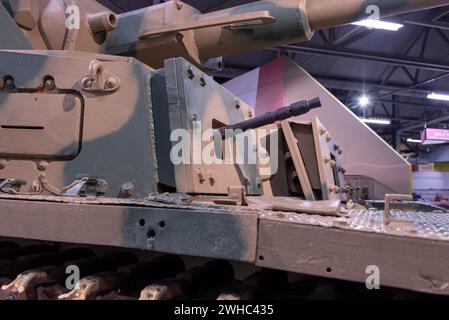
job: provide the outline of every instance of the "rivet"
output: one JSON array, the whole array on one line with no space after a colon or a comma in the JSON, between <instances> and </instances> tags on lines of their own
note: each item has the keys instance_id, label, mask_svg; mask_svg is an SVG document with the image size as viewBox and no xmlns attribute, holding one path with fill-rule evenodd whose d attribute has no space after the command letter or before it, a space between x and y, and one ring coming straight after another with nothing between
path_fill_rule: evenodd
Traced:
<instances>
[{"instance_id":1,"label":"rivet","mask_svg":"<svg viewBox=\"0 0 449 320\"><path fill-rule=\"evenodd\" d=\"M37 166L37 169L40 171L44 171L48 169L49 163L46 161L40 161Z\"/></svg>"},{"instance_id":2,"label":"rivet","mask_svg":"<svg viewBox=\"0 0 449 320\"><path fill-rule=\"evenodd\" d=\"M205 87L207 83L206 82L205 78L202 76L200 78L200 85L204 87Z\"/></svg>"}]
</instances>

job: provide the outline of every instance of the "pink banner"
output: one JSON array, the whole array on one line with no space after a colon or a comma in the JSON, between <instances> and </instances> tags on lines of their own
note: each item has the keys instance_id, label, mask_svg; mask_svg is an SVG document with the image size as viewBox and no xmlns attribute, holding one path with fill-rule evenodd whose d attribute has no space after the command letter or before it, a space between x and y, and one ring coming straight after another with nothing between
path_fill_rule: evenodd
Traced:
<instances>
[{"instance_id":1,"label":"pink banner","mask_svg":"<svg viewBox=\"0 0 449 320\"><path fill-rule=\"evenodd\" d=\"M427 128L423 131L422 138L422 143L426 145L427 144L436 144L449 142L449 130L445 129L439 129Z\"/></svg>"},{"instance_id":2,"label":"pink banner","mask_svg":"<svg viewBox=\"0 0 449 320\"><path fill-rule=\"evenodd\" d=\"M449 141L449 130L443 129L428 129L430 128L426 129L426 138L429 140L438 140Z\"/></svg>"}]
</instances>

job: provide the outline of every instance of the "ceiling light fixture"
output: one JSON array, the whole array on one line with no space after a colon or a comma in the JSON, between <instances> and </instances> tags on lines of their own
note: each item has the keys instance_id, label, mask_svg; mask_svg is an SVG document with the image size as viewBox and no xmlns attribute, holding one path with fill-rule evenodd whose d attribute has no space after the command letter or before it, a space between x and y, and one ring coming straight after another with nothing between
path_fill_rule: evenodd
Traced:
<instances>
[{"instance_id":1,"label":"ceiling light fixture","mask_svg":"<svg viewBox=\"0 0 449 320\"><path fill-rule=\"evenodd\" d=\"M416 143L420 144L423 142L419 139L408 138L407 141L407 142L412 143Z\"/></svg>"},{"instance_id":2,"label":"ceiling light fixture","mask_svg":"<svg viewBox=\"0 0 449 320\"><path fill-rule=\"evenodd\" d=\"M391 120L387 119L383 119L365 118L360 118L360 119L363 123L370 124L385 125L389 125L391 124Z\"/></svg>"},{"instance_id":3,"label":"ceiling light fixture","mask_svg":"<svg viewBox=\"0 0 449 320\"><path fill-rule=\"evenodd\" d=\"M427 96L428 99L437 100L449 101L449 95L445 94L438 94L434 92L433 92Z\"/></svg>"},{"instance_id":4,"label":"ceiling light fixture","mask_svg":"<svg viewBox=\"0 0 449 320\"><path fill-rule=\"evenodd\" d=\"M370 29L376 29L392 31L397 31L403 27L405 26L402 24L395 23L389 22L373 19L365 19L367 20L363 20L356 22L350 24L361 26L363 26Z\"/></svg>"},{"instance_id":5,"label":"ceiling light fixture","mask_svg":"<svg viewBox=\"0 0 449 320\"><path fill-rule=\"evenodd\" d=\"M365 95L364 95L359 98L359 105L363 108L364 108L369 105L370 101L369 97Z\"/></svg>"}]
</instances>

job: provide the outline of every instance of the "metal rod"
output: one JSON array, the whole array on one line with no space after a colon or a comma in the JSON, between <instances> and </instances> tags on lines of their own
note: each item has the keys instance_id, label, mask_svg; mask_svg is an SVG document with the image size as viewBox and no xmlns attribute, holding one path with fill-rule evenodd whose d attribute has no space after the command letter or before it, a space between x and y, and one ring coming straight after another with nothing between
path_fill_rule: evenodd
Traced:
<instances>
[{"instance_id":1,"label":"metal rod","mask_svg":"<svg viewBox=\"0 0 449 320\"><path fill-rule=\"evenodd\" d=\"M218 129L223 139L230 136L226 134L232 131L231 137L233 136L235 131L238 130L245 131L251 129L255 129L270 124L280 121L286 120L294 117L302 115L308 112L312 109L318 108L322 106L321 102L319 98L316 98L309 101L301 101L293 104L287 107L284 107L272 112L267 113L242 122L226 126Z\"/></svg>"}]
</instances>

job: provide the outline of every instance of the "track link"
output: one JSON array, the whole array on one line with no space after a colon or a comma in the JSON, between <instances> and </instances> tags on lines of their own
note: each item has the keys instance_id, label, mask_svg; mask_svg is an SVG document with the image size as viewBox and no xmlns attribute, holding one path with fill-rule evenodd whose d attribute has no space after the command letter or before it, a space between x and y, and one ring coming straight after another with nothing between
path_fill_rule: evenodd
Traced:
<instances>
[{"instance_id":1,"label":"track link","mask_svg":"<svg viewBox=\"0 0 449 320\"><path fill-rule=\"evenodd\" d=\"M404 298L409 299L433 297L412 292L390 289L386 289L376 292L368 291L363 285L322 278L304 277L295 281L290 280L286 272L263 269L240 280L236 279L234 267L230 262L222 260L212 260L187 269L184 261L181 257L173 255L163 255L148 261L142 261L132 252L122 251L98 255L91 249L78 247L65 249L43 244L22 246L10 241L0 243L0 300L191 300L247 300L280 299L287 300L310 299L325 299ZM80 273L79 282L70 284L67 272L73 266L77 267Z\"/></svg>"}]
</instances>

